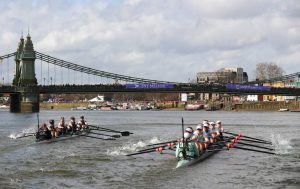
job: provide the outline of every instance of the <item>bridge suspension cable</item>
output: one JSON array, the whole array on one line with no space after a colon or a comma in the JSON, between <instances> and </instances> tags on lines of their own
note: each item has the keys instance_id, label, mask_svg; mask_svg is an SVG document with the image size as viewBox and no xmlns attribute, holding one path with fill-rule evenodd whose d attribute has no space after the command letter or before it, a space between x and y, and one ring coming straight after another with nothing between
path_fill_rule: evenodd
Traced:
<instances>
[{"instance_id":1,"label":"bridge suspension cable","mask_svg":"<svg viewBox=\"0 0 300 189\"><path fill-rule=\"evenodd\" d=\"M55 58L45 54L36 51L35 50L36 58L49 63L62 67L76 71L82 72L84 73L102 77L109 78L115 80L127 81L138 83L178 83L176 82L172 82L155 80L140 78L128 76L117 74L112 73L94 69L69 62L59 59ZM69 77L69 72L68 75L68 82L70 82Z\"/></svg>"}]
</instances>

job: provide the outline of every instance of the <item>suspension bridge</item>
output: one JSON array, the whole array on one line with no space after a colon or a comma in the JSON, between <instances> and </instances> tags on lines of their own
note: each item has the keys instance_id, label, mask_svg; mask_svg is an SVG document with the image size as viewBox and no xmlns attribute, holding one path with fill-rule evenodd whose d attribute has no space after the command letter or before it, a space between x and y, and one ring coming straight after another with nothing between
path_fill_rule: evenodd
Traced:
<instances>
[{"instance_id":1,"label":"suspension bridge","mask_svg":"<svg viewBox=\"0 0 300 189\"><path fill-rule=\"evenodd\" d=\"M126 92L150 92L186 93L209 93L213 92L217 93L238 94L271 94L291 96L300 96L300 88L278 88L258 86L226 85L215 84L205 85L156 80L129 76L103 71L66 61L35 51L33 45L30 35L28 34L26 38L21 37L18 47L16 52L0 56L0 77L2 80L0 86L0 93L5 93L10 94L11 101L10 108L11 112L39 112L39 94L70 93L90 93L95 92L99 93ZM274 78L264 81L257 81L249 82L249 84L260 84L264 82L283 81L300 76L300 72L295 73L276 78Z\"/></svg>"}]
</instances>

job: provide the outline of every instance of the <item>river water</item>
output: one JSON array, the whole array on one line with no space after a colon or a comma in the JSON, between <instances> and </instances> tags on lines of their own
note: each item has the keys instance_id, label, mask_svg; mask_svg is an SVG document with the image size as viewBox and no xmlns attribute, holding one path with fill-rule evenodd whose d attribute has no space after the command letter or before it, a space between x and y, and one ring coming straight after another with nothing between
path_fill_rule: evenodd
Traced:
<instances>
[{"instance_id":1,"label":"river water","mask_svg":"<svg viewBox=\"0 0 300 189\"><path fill-rule=\"evenodd\" d=\"M50 118L58 121L60 116L79 118L80 114L85 116L89 124L100 125L111 129L135 132L129 137L122 137L114 141L100 140L83 137L76 138L59 142L38 145L32 137L14 139L8 138L15 136L21 132L34 132L37 126L37 114L12 114L5 110L0 110L0 188L138 188L300 188L300 114L288 112L213 112L197 111L193 112L179 111L51 111L40 111L39 116L40 122L46 122ZM123 155L132 152L147 144L175 139L181 135L181 117L185 119L185 124L195 125L204 119L215 120L221 120L226 130L233 132L241 132L246 135L257 137L263 137L276 143L276 152L280 155L271 155L234 149L227 151L218 152L208 159L191 167L175 170L176 162L173 151L167 151L163 154L152 153L129 157Z\"/></svg>"}]
</instances>

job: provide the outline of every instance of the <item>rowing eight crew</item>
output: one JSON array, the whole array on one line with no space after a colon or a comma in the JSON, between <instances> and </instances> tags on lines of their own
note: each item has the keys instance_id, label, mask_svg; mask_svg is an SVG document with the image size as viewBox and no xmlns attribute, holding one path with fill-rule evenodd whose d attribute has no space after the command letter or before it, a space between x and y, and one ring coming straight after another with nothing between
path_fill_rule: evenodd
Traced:
<instances>
[{"instance_id":1,"label":"rowing eight crew","mask_svg":"<svg viewBox=\"0 0 300 189\"><path fill-rule=\"evenodd\" d=\"M211 122L207 121L209 120L204 120L202 124L198 124L195 131L192 127L187 127L185 130L184 134L184 138L186 147L186 155L189 157L197 157L201 154L207 149L208 149L209 145L217 142L224 139L222 133L224 132L224 128L222 126L221 121ZM177 144L176 153L176 157L180 159L185 155L182 154L183 150L183 143L181 140L181 142Z\"/></svg>"},{"instance_id":2,"label":"rowing eight crew","mask_svg":"<svg viewBox=\"0 0 300 189\"><path fill-rule=\"evenodd\" d=\"M79 121L76 124L75 119L75 117L70 117L69 123L65 124L65 120L64 117L61 117L61 118L56 128L55 125L55 124L53 119L49 120L49 124L43 123L39 129L39 137L43 137L45 139L57 138L62 135L68 134L72 134L75 132L83 130L88 128L87 123L84 118L84 116L81 116Z\"/></svg>"}]
</instances>

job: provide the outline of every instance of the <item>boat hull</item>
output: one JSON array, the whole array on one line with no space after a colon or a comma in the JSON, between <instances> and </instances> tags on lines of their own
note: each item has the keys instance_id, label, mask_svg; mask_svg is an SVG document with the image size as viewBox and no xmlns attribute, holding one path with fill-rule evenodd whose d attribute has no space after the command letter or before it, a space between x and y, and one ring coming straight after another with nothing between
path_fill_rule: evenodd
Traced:
<instances>
[{"instance_id":1,"label":"boat hull","mask_svg":"<svg viewBox=\"0 0 300 189\"><path fill-rule=\"evenodd\" d=\"M217 150L213 151L206 151L199 156L195 158L183 159L179 160L177 164L176 169L185 167L190 166L197 163L202 161L206 159L216 153L222 150L222 148L218 148Z\"/></svg>"},{"instance_id":2,"label":"boat hull","mask_svg":"<svg viewBox=\"0 0 300 189\"><path fill-rule=\"evenodd\" d=\"M82 136L88 135L90 131L89 129L87 130L86 130L72 134L61 135L61 136L57 138L47 139L36 139L36 142L40 144L43 143L48 143L57 142L70 139L75 138Z\"/></svg>"}]
</instances>

